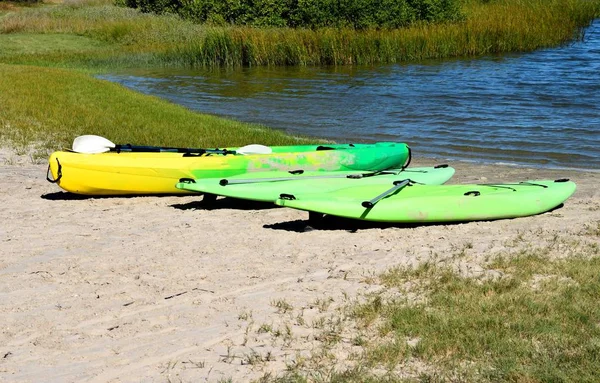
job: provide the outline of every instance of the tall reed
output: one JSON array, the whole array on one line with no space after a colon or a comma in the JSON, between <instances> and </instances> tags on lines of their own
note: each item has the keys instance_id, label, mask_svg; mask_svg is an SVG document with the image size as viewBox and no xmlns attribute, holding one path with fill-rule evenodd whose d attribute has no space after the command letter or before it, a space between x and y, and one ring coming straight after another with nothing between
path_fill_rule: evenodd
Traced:
<instances>
[{"instance_id":1,"label":"tall reed","mask_svg":"<svg viewBox=\"0 0 600 383\"><path fill-rule=\"evenodd\" d=\"M540 48L558 45L580 37L582 28L599 14L599 2L580 0L533 0L527 1L508 0L483 4L475 3L467 11L468 17L464 22L440 24L421 24L408 28L388 30L374 29L359 31L351 29L336 29L326 28L317 30L280 28L261 29L245 27L207 28L203 37L187 44L178 44L163 55L166 62L173 61L192 66L273 65L342 65L386 63L452 57L473 56L509 52L529 51Z\"/></svg>"},{"instance_id":2,"label":"tall reed","mask_svg":"<svg viewBox=\"0 0 600 383\"><path fill-rule=\"evenodd\" d=\"M109 5L93 5L69 4L10 13L0 18L0 34L15 33L76 34L106 43L105 49L92 52L57 52L23 56L16 54L11 58L3 58L5 62L53 65L59 63L89 67L147 66L151 65L202 66L314 65L359 65L494 54L504 52L528 51L562 44L581 37L582 28L600 14L600 0L464 0L463 13L467 16L460 22L437 24L420 23L407 28L354 30L349 28L296 29L288 28L220 27L196 24L171 16L158 16Z\"/></svg>"}]
</instances>

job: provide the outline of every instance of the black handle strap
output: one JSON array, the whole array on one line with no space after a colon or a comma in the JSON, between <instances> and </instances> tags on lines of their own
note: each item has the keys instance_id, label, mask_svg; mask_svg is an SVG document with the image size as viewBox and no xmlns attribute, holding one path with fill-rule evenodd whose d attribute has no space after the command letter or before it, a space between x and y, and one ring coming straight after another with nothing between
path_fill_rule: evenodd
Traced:
<instances>
[{"instance_id":1,"label":"black handle strap","mask_svg":"<svg viewBox=\"0 0 600 383\"><path fill-rule=\"evenodd\" d=\"M62 166L59 161L57 157L56 160L58 165L57 178L55 179L51 179L50 177L51 173L50 164L48 165L47 174L46 178L48 182L52 183L56 183L59 182L62 177Z\"/></svg>"},{"instance_id":2,"label":"black handle strap","mask_svg":"<svg viewBox=\"0 0 600 383\"><path fill-rule=\"evenodd\" d=\"M411 147L407 146L408 152L408 158L406 163L401 167L401 171L405 170L409 165L411 162L412 157L412 153L410 148Z\"/></svg>"}]
</instances>

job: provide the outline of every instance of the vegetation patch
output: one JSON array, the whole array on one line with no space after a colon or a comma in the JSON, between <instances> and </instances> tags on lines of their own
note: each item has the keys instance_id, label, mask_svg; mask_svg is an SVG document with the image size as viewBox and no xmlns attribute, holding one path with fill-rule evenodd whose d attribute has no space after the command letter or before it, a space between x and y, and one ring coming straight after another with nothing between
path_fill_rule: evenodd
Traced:
<instances>
[{"instance_id":1,"label":"vegetation patch","mask_svg":"<svg viewBox=\"0 0 600 383\"><path fill-rule=\"evenodd\" d=\"M113 142L149 145L200 147L239 146L254 143L269 145L305 143L309 140L291 137L259 125L242 123L212 116L195 113L185 108L156 98L131 91L119 85L96 79L85 74L69 70L0 64L0 141L22 147L28 143L38 142L49 151L61 147L70 147L74 136L86 134L95 134L107 137Z\"/></svg>"},{"instance_id":2,"label":"vegetation patch","mask_svg":"<svg viewBox=\"0 0 600 383\"><path fill-rule=\"evenodd\" d=\"M16 33L12 34L0 34L0 46L3 48L0 51L0 57L5 56L24 55L57 54L77 52L88 52L100 49L105 48L106 44L94 39L83 36L63 34L43 34L43 35L27 33Z\"/></svg>"},{"instance_id":3,"label":"vegetation patch","mask_svg":"<svg viewBox=\"0 0 600 383\"><path fill-rule=\"evenodd\" d=\"M387 29L321 28L317 29L297 28L212 27L206 29L204 38L190 44L176 45L163 56L165 60L191 66L324 65L363 65L485 55L507 52L522 52L565 43L581 36L581 29L599 14L599 1L564 0L542 1L531 1L484 2L473 1L464 6L466 17L465 21L439 24L419 23L405 28Z\"/></svg>"},{"instance_id":4,"label":"vegetation patch","mask_svg":"<svg viewBox=\"0 0 600 383\"><path fill-rule=\"evenodd\" d=\"M428 278L422 287L427 303L413 305L406 302L396 302L389 305L371 305L371 309L385 315L385 324L380 331L393 334L392 342L371 348L368 358L372 363L382 363L390 367L401 361L417 358L438 366L437 372L427 375L456 376L487 381L568 381L570 377L577 377L577 381L593 381L600 348L599 309L593 302L600 289L598 274L600 260L578 259L548 264L546 260L535 257L522 257L503 263L504 270L514 269L514 273L498 280L480 281L460 277L447 270L432 268L427 272ZM383 277L388 286L398 286L413 278L413 271L397 270ZM406 341L412 339L417 340L412 344Z\"/></svg>"},{"instance_id":5,"label":"vegetation patch","mask_svg":"<svg viewBox=\"0 0 600 383\"><path fill-rule=\"evenodd\" d=\"M434 22L455 21L462 19L458 0L295 0L199 0L191 1L169 0L116 0L117 4L159 14L174 13L197 22L208 22L220 25L237 25L267 27L301 27L305 28L348 27L356 29L375 28L395 28L404 27L420 21Z\"/></svg>"},{"instance_id":6,"label":"vegetation patch","mask_svg":"<svg viewBox=\"0 0 600 383\"><path fill-rule=\"evenodd\" d=\"M597 255L592 258L582 254L570 259L552 260L535 253L527 253L497 259L488 265L489 269L502 273L500 278L463 278L447 267L424 265L416 269L396 269L381 276L385 286L418 295L419 299L398 299L385 303L376 297L368 303L357 307L356 315L366 327L371 323L378 323L378 339L387 338L385 342L371 342L362 361L372 368L377 366L392 374L402 365L418 362L429 367L419 374L421 380L458 380L492 382L497 381L537 382L546 381L595 381L596 366L600 361L600 307L595 303L600 293L600 260Z\"/></svg>"},{"instance_id":7,"label":"vegetation patch","mask_svg":"<svg viewBox=\"0 0 600 383\"><path fill-rule=\"evenodd\" d=\"M351 23L315 28L265 27L211 23L198 24L169 13L160 16L106 4L67 3L62 5L28 8L8 14L0 19L0 33L70 34L89 37L110 45L102 53L86 51L24 57L16 52L12 56L4 55L3 62L74 67L110 68L160 66L182 66L191 67L214 66L301 65L363 65L455 57L475 56L511 52L527 51L562 44L581 37L583 27L600 14L600 0L507 0L501 1L463 0L459 11L465 16L460 20L437 23L422 21L399 28L356 28ZM437 3L423 0L422 4Z\"/></svg>"}]
</instances>

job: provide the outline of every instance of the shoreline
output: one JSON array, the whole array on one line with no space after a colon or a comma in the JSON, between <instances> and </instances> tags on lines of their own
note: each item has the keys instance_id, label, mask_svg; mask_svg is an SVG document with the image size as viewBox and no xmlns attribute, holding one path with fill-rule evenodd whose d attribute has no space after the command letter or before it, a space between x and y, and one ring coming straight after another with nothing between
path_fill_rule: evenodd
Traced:
<instances>
[{"instance_id":1,"label":"shoreline","mask_svg":"<svg viewBox=\"0 0 600 383\"><path fill-rule=\"evenodd\" d=\"M509 167L415 158L410 166L429 166L445 162L456 169L455 177L447 183L466 183L569 178L577 183L577 191L561 208L536 216L505 220L408 227L372 224L349 225L347 221L331 220L324 229L303 231L308 215L301 211L221 198L212 206L202 206L201 197L189 196L88 198L71 195L45 180L47 164L0 165L0 191L5 207L0 214L3 224L0 230L0 289L5 297L0 307L4 322L1 345L0 380L20 382L104 381L214 381L231 378L235 381L250 381L271 372L273 377L284 372L287 365L320 346L318 329L311 325L320 318L328 318L346 305L384 287L372 282L379 273L400 265L418 265L428 262L447 262L463 270L482 270L489 256L550 242L556 236L599 243L599 238L585 239L578 234L591 225L600 224L600 173L592 172ZM345 341L332 352L343 366L353 346ZM455 249L465 249L466 256L455 260L452 255ZM289 338L274 335L290 328ZM555 256L565 256L569 249L558 249ZM254 354L262 356L258 362L250 363Z\"/></svg>"},{"instance_id":2,"label":"shoreline","mask_svg":"<svg viewBox=\"0 0 600 383\"><path fill-rule=\"evenodd\" d=\"M525 164L506 162L491 161L480 159L454 159L437 157L433 156L420 155L412 158L409 166L431 166L439 164L448 164L452 167L452 163L463 164L467 166L504 167L518 169L534 169L545 172L568 172L585 173L600 174L600 169L586 168L576 168L557 166L546 166L539 164ZM47 163L47 158L33 160L33 151L30 149L27 154L17 154L14 149L0 146L0 164L7 165L31 165ZM413 161L418 164L418 165L413 164Z\"/></svg>"},{"instance_id":3,"label":"shoreline","mask_svg":"<svg viewBox=\"0 0 600 383\"><path fill-rule=\"evenodd\" d=\"M565 166L546 166L539 164L525 164L506 162L498 162L474 159L473 160L459 159L455 160L449 159L442 160L437 157L420 157L417 161L422 161L436 163L463 163L469 165L494 166L518 168L539 169L539 170L572 172L589 173L600 173L600 169L586 168L573 168Z\"/></svg>"}]
</instances>

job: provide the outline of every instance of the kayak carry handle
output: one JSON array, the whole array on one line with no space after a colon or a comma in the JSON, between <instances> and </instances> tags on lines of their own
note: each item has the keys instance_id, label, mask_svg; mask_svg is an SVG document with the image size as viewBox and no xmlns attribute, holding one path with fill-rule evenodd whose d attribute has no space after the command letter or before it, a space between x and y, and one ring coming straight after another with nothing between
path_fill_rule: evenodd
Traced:
<instances>
[{"instance_id":1,"label":"kayak carry handle","mask_svg":"<svg viewBox=\"0 0 600 383\"><path fill-rule=\"evenodd\" d=\"M57 157L56 160L56 161L58 165L57 176L57 178L55 179L50 178L51 173L51 169L50 164L48 165L47 174L46 178L48 182L53 183L58 183L62 177L62 166Z\"/></svg>"}]
</instances>

